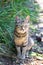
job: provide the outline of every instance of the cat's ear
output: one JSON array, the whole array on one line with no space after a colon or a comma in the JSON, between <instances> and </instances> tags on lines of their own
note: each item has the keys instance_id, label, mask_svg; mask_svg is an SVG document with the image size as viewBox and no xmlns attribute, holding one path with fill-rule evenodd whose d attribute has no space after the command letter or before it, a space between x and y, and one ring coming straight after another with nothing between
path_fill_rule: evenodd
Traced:
<instances>
[{"instance_id":1,"label":"cat's ear","mask_svg":"<svg viewBox=\"0 0 43 65\"><path fill-rule=\"evenodd\" d=\"M31 21L30 20L30 16L28 15L24 21L25 22Z\"/></svg>"},{"instance_id":2,"label":"cat's ear","mask_svg":"<svg viewBox=\"0 0 43 65\"><path fill-rule=\"evenodd\" d=\"M16 17L16 22L19 23L20 21L20 19L17 15Z\"/></svg>"}]
</instances>

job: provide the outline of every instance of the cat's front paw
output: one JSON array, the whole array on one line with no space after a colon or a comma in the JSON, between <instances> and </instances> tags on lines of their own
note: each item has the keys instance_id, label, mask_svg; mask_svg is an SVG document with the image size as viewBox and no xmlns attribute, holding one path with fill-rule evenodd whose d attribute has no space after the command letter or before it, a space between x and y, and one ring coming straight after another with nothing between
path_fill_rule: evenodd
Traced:
<instances>
[{"instance_id":1,"label":"cat's front paw","mask_svg":"<svg viewBox=\"0 0 43 65\"><path fill-rule=\"evenodd\" d=\"M25 55L22 55L22 59L25 59Z\"/></svg>"}]
</instances>

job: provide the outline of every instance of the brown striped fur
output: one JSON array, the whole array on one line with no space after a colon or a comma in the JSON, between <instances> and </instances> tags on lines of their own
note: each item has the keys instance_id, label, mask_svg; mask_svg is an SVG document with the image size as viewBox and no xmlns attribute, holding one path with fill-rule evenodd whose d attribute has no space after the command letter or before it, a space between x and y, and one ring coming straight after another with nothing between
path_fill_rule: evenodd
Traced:
<instances>
[{"instance_id":1,"label":"brown striped fur","mask_svg":"<svg viewBox=\"0 0 43 65\"><path fill-rule=\"evenodd\" d=\"M29 16L27 16L26 19L27 20L22 22L17 16L17 20L15 20L19 22L16 23L15 31L14 34L15 32L14 37L14 41L16 45L20 45L25 44L25 43L27 40L27 34L29 26L28 23ZM25 26L26 26L26 27L25 28Z\"/></svg>"},{"instance_id":2,"label":"brown striped fur","mask_svg":"<svg viewBox=\"0 0 43 65\"><path fill-rule=\"evenodd\" d=\"M33 40L30 38L29 37L29 26L30 16L27 16L25 20L23 22L17 15L16 20L16 24L14 32L14 42L15 42L18 53L18 57L24 59L25 57L25 55L27 50L28 48L28 50L32 48L33 44ZM22 50L22 55L21 53Z\"/></svg>"}]
</instances>

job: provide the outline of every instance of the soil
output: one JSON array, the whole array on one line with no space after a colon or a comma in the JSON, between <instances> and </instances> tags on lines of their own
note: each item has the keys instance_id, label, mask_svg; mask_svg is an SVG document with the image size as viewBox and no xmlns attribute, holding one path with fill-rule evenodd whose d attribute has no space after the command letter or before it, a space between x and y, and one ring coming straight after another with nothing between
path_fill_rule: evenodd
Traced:
<instances>
[{"instance_id":1,"label":"soil","mask_svg":"<svg viewBox=\"0 0 43 65\"><path fill-rule=\"evenodd\" d=\"M16 58L5 57L7 56L1 56L0 54L0 65L20 65L21 64L21 60L15 57ZM43 65L43 60L38 59L35 57L30 57L25 59L23 64L21 65ZM22 59L22 61L23 61L23 60Z\"/></svg>"}]
</instances>

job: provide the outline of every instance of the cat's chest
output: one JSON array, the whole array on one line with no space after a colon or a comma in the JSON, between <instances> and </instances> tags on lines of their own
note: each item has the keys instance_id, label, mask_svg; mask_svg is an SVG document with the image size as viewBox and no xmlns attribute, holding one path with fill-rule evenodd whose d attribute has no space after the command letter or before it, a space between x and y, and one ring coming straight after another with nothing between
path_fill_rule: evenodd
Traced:
<instances>
[{"instance_id":1,"label":"cat's chest","mask_svg":"<svg viewBox=\"0 0 43 65\"><path fill-rule=\"evenodd\" d=\"M15 44L18 45L25 44L25 42L27 42L28 35L27 32L24 32L20 33L19 31L19 34L17 30L15 30L14 39Z\"/></svg>"}]
</instances>

